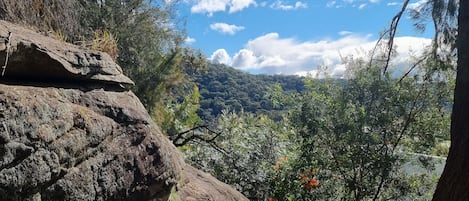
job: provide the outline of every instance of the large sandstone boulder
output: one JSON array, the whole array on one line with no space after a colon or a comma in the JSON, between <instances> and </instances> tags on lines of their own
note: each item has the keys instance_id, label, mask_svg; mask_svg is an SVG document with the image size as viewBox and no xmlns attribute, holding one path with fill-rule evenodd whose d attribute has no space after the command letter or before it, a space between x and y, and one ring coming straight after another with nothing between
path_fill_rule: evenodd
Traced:
<instances>
[{"instance_id":1,"label":"large sandstone boulder","mask_svg":"<svg viewBox=\"0 0 469 201\"><path fill-rule=\"evenodd\" d=\"M4 76L0 78L0 200L218 200L248 200L228 185L222 183L211 176L185 164L181 155L153 122L136 96L126 88L134 83L122 74L120 67L112 61L107 54L87 50L46 37L31 31L0 20L0 66L4 65L7 49L9 54L9 59ZM6 38L11 31L9 43L4 42L1 38Z\"/></svg>"},{"instance_id":2,"label":"large sandstone boulder","mask_svg":"<svg viewBox=\"0 0 469 201\"><path fill-rule=\"evenodd\" d=\"M120 84L124 86L133 85L132 81L122 74L122 70L107 54L96 51L85 50L77 46L53 39L24 28L8 23L4 21L0 21L0 37L0 52L0 66L3 66L5 59L7 46L9 46L9 58L4 78L27 80L52 81L76 81L85 80L88 82L95 82L103 84L111 83L112 84Z\"/></svg>"}]
</instances>

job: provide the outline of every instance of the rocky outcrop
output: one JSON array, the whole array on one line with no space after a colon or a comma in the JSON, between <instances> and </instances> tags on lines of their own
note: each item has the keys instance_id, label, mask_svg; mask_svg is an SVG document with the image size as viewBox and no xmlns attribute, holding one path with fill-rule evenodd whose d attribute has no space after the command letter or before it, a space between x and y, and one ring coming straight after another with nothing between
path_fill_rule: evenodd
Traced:
<instances>
[{"instance_id":1,"label":"rocky outcrop","mask_svg":"<svg viewBox=\"0 0 469 201\"><path fill-rule=\"evenodd\" d=\"M248 200L238 192L207 174L185 164L181 155L153 122L136 96L126 88L134 83L122 74L122 70L106 54L87 50L46 37L6 22L0 20L0 38L7 38L10 31L11 37L8 43L0 41L0 66L3 65L8 51L9 59L4 76L0 78L0 200L242 200Z\"/></svg>"},{"instance_id":2,"label":"rocky outcrop","mask_svg":"<svg viewBox=\"0 0 469 201\"><path fill-rule=\"evenodd\" d=\"M6 49L9 49L8 64L3 79L8 78L12 79L48 81L59 81L81 81L85 80L89 83L94 82L102 84L119 84L124 86L133 85L132 81L122 74L122 70L107 54L97 51L85 50L77 46L50 38L19 26L15 26L2 20L0 23L0 35L3 40L0 40L0 64L3 65L6 57Z\"/></svg>"}]
</instances>

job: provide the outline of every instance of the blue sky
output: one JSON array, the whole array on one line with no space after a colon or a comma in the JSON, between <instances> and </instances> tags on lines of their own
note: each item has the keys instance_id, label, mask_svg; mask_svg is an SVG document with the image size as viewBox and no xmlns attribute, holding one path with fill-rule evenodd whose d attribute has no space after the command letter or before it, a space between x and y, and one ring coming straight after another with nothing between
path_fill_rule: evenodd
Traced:
<instances>
[{"instance_id":1,"label":"blue sky","mask_svg":"<svg viewBox=\"0 0 469 201\"><path fill-rule=\"evenodd\" d=\"M316 73L319 66L326 66L332 75L339 77L343 75L345 68L341 58L345 56L364 57L372 47L379 35L388 25L394 15L401 9L402 1L368 0L312 0L308 1L288 0L185 0L179 11L181 16L186 16L188 37L186 41L186 45L202 50L211 61L226 64L251 73L282 74L295 74ZM412 22L406 14L401 23L396 41L399 54L396 62L410 62L411 56L420 53L429 43L432 36L431 27L424 33L416 31L412 26ZM427 0L411 0L410 8L417 9Z\"/></svg>"}]
</instances>

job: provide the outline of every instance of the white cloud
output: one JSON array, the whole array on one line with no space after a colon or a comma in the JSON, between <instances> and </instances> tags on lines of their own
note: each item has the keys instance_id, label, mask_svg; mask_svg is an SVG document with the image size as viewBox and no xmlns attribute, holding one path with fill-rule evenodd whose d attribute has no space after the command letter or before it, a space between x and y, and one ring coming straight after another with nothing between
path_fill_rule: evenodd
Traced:
<instances>
[{"instance_id":1,"label":"white cloud","mask_svg":"<svg viewBox=\"0 0 469 201\"><path fill-rule=\"evenodd\" d=\"M242 26L232 25L225 23L214 23L210 25L210 27L211 29L217 31L221 33L232 35L236 34L236 32L240 31L245 29L246 28Z\"/></svg>"},{"instance_id":2,"label":"white cloud","mask_svg":"<svg viewBox=\"0 0 469 201\"><path fill-rule=\"evenodd\" d=\"M331 8L336 8L351 7L356 8L360 10L370 6L372 4L378 4L382 1L380 0L328 0L326 4L326 7Z\"/></svg>"},{"instance_id":3,"label":"white cloud","mask_svg":"<svg viewBox=\"0 0 469 201\"><path fill-rule=\"evenodd\" d=\"M277 0L277 1L271 4L270 7L274 9L283 10L296 10L302 8L307 8L307 4L302 2L298 1L294 4L286 4L282 1L281 0Z\"/></svg>"},{"instance_id":4,"label":"white cloud","mask_svg":"<svg viewBox=\"0 0 469 201\"><path fill-rule=\"evenodd\" d=\"M360 4L358 7L359 11L360 10L364 9L367 5L365 2L364 4Z\"/></svg>"},{"instance_id":5,"label":"white cloud","mask_svg":"<svg viewBox=\"0 0 469 201\"><path fill-rule=\"evenodd\" d=\"M358 35L349 33L336 40L303 41L298 41L293 38L281 38L278 33L270 33L248 41L244 48L240 50L231 58L224 49L218 50L212 54L211 60L229 65L239 69L253 72L271 74L293 74L304 75L308 73L316 75L320 66L327 67L327 72L334 77L342 77L345 72L346 66L343 62L343 57L362 58L367 59L369 52L375 45L376 41L371 40L371 35ZM430 45L431 39L412 37L397 37L395 40L398 56L393 60L394 64L404 64L412 61L411 55L415 55L419 54L425 49L425 45Z\"/></svg>"},{"instance_id":6,"label":"white cloud","mask_svg":"<svg viewBox=\"0 0 469 201\"><path fill-rule=\"evenodd\" d=\"M195 0L194 4L191 8L191 12L194 13L206 13L210 16L214 14L213 13L217 12L221 12L225 11L228 6L229 10L228 8L229 13L233 13L239 11L240 11L252 5L257 5L255 0Z\"/></svg>"},{"instance_id":7,"label":"white cloud","mask_svg":"<svg viewBox=\"0 0 469 201\"><path fill-rule=\"evenodd\" d=\"M253 66L256 65L257 59L257 58L251 50L243 49L241 49L238 53L237 52L233 58L231 65L236 66L239 68L248 68Z\"/></svg>"},{"instance_id":8,"label":"white cloud","mask_svg":"<svg viewBox=\"0 0 469 201\"><path fill-rule=\"evenodd\" d=\"M231 59L229 55L225 49L218 49L213 53L209 59L210 60L215 63L219 63L229 65L231 64Z\"/></svg>"},{"instance_id":9,"label":"white cloud","mask_svg":"<svg viewBox=\"0 0 469 201\"><path fill-rule=\"evenodd\" d=\"M353 32L347 31L341 31L337 33L342 36L349 35L353 34Z\"/></svg>"},{"instance_id":10,"label":"white cloud","mask_svg":"<svg viewBox=\"0 0 469 201\"><path fill-rule=\"evenodd\" d=\"M183 41L187 44L190 45L196 42L196 39L189 37L188 37Z\"/></svg>"},{"instance_id":11,"label":"white cloud","mask_svg":"<svg viewBox=\"0 0 469 201\"><path fill-rule=\"evenodd\" d=\"M227 4L231 1L229 0L197 0L197 2L191 8L191 12L194 13L207 13L211 16L214 12L225 11Z\"/></svg>"},{"instance_id":12,"label":"white cloud","mask_svg":"<svg viewBox=\"0 0 469 201\"><path fill-rule=\"evenodd\" d=\"M429 1L427 0L420 0L418 1L413 3L409 3L407 7L408 8L414 10L420 10L423 6L425 4Z\"/></svg>"},{"instance_id":13,"label":"white cloud","mask_svg":"<svg viewBox=\"0 0 469 201\"><path fill-rule=\"evenodd\" d=\"M399 2L390 2L386 4L388 5L386 6L397 6L403 4Z\"/></svg>"},{"instance_id":14,"label":"white cloud","mask_svg":"<svg viewBox=\"0 0 469 201\"><path fill-rule=\"evenodd\" d=\"M257 5L255 1L256 0L231 0L229 11L229 13L232 13L243 10L243 9L248 7L252 4L253 5Z\"/></svg>"}]
</instances>

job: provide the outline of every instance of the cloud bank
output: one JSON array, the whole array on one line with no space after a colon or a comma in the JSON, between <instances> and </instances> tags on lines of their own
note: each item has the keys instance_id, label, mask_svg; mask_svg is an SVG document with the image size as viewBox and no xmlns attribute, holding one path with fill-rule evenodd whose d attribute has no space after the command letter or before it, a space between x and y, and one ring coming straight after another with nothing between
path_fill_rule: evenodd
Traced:
<instances>
[{"instance_id":1,"label":"cloud bank","mask_svg":"<svg viewBox=\"0 0 469 201\"><path fill-rule=\"evenodd\" d=\"M254 73L275 74L291 74L302 75L311 74L315 75L320 67L327 67L329 73L335 77L343 77L345 70L345 66L342 59L346 57L361 58L366 58L375 45L376 41L371 39L371 35L357 35L346 31L339 39L333 40L307 41L298 41L293 38L281 38L278 33L269 33L249 41L245 44L244 48L238 51L231 57L225 49L220 49L214 52L209 59L213 62L217 63L221 63L232 66L238 69ZM431 43L430 39L414 37L396 37L395 42L397 49L397 56L393 61L400 64L410 63L413 55L421 54L427 45Z\"/></svg>"}]
</instances>

